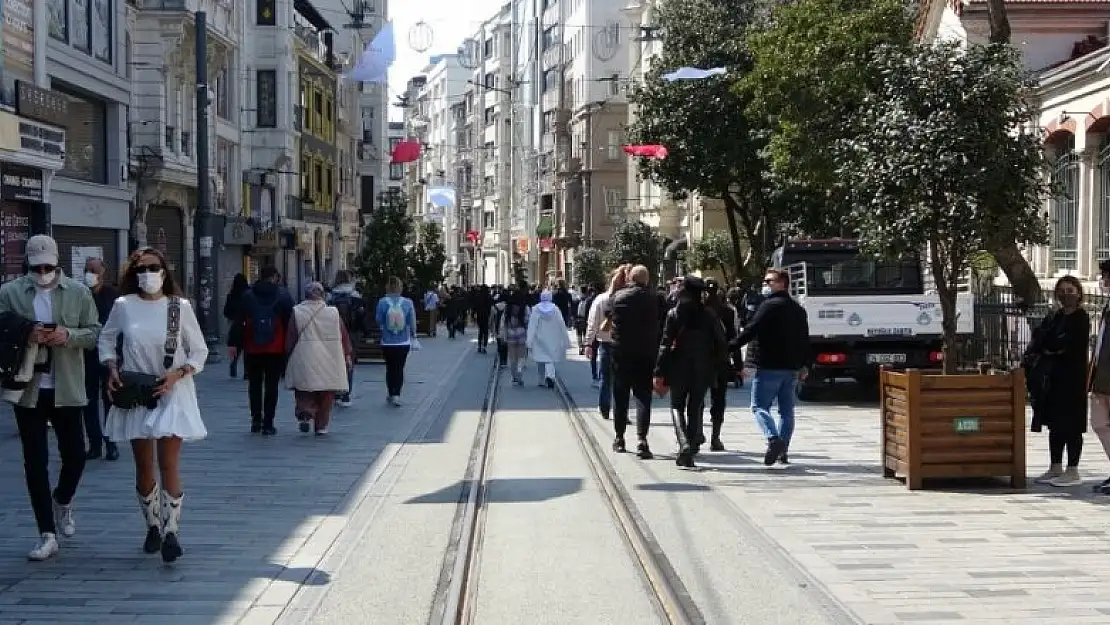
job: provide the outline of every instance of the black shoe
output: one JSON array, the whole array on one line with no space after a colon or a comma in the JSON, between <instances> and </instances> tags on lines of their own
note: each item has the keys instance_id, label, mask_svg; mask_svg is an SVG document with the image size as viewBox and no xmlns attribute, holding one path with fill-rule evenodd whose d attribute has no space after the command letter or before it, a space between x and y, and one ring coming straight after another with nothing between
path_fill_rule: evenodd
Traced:
<instances>
[{"instance_id":1,"label":"black shoe","mask_svg":"<svg viewBox=\"0 0 1110 625\"><path fill-rule=\"evenodd\" d=\"M171 563L175 561L183 555L183 550L178 541L176 534L168 532L162 540L161 549L161 555L164 563Z\"/></svg>"},{"instance_id":2,"label":"black shoe","mask_svg":"<svg viewBox=\"0 0 1110 625\"><path fill-rule=\"evenodd\" d=\"M716 437L711 440L710 445L710 450L715 452L726 451L722 441Z\"/></svg>"},{"instance_id":3,"label":"black shoe","mask_svg":"<svg viewBox=\"0 0 1110 625\"><path fill-rule=\"evenodd\" d=\"M106 445L106 449L105 460L113 462L119 459L119 454L118 445L113 442L107 442Z\"/></svg>"},{"instance_id":4,"label":"black shoe","mask_svg":"<svg viewBox=\"0 0 1110 625\"><path fill-rule=\"evenodd\" d=\"M781 464L786 465L790 464L789 461L787 452L783 452L778 459L778 463Z\"/></svg>"},{"instance_id":5,"label":"black shoe","mask_svg":"<svg viewBox=\"0 0 1110 625\"><path fill-rule=\"evenodd\" d=\"M599 410L603 419L608 421L611 417L609 412L604 410Z\"/></svg>"},{"instance_id":6,"label":"black shoe","mask_svg":"<svg viewBox=\"0 0 1110 625\"><path fill-rule=\"evenodd\" d=\"M303 420L299 422L299 432L306 433L310 432L311 426L308 420Z\"/></svg>"},{"instance_id":7,"label":"black shoe","mask_svg":"<svg viewBox=\"0 0 1110 625\"><path fill-rule=\"evenodd\" d=\"M277 431L275 427L271 425L272 426L262 426L261 431L262 436L273 436L277 434Z\"/></svg>"},{"instance_id":8,"label":"black shoe","mask_svg":"<svg viewBox=\"0 0 1110 625\"><path fill-rule=\"evenodd\" d=\"M772 437L768 442L767 450L766 450L764 458L764 466L772 466L785 452L786 447L784 441L778 437Z\"/></svg>"},{"instance_id":9,"label":"black shoe","mask_svg":"<svg viewBox=\"0 0 1110 625\"><path fill-rule=\"evenodd\" d=\"M256 434L262 432L262 424L261 420L254 420L252 419L250 427L250 432Z\"/></svg>"},{"instance_id":10,"label":"black shoe","mask_svg":"<svg viewBox=\"0 0 1110 625\"><path fill-rule=\"evenodd\" d=\"M1110 494L1110 477L1109 477L1093 487L1092 490L1097 493L1106 494Z\"/></svg>"},{"instance_id":11,"label":"black shoe","mask_svg":"<svg viewBox=\"0 0 1110 625\"><path fill-rule=\"evenodd\" d=\"M638 444L637 449L637 454L640 459L645 460L649 460L654 458L653 454L650 449L648 444L645 440L641 440Z\"/></svg>"},{"instance_id":12,"label":"black shoe","mask_svg":"<svg viewBox=\"0 0 1110 625\"><path fill-rule=\"evenodd\" d=\"M87 451L86 456L86 460L93 460L101 458L103 454L102 450L98 448L92 448Z\"/></svg>"},{"instance_id":13,"label":"black shoe","mask_svg":"<svg viewBox=\"0 0 1110 625\"><path fill-rule=\"evenodd\" d=\"M621 436L617 436L612 444L613 451L620 453L626 453L626 444L624 438Z\"/></svg>"},{"instance_id":14,"label":"black shoe","mask_svg":"<svg viewBox=\"0 0 1110 625\"><path fill-rule=\"evenodd\" d=\"M676 465L680 467L689 468L696 468L693 459L696 452L692 449L688 449L680 452L676 458Z\"/></svg>"},{"instance_id":15,"label":"black shoe","mask_svg":"<svg viewBox=\"0 0 1110 625\"><path fill-rule=\"evenodd\" d=\"M158 553L162 546L162 538L160 528L156 526L150 526L148 530L143 546L143 551L148 554Z\"/></svg>"},{"instance_id":16,"label":"black shoe","mask_svg":"<svg viewBox=\"0 0 1110 625\"><path fill-rule=\"evenodd\" d=\"M546 378L546 386L550 389L556 388L555 387L555 381L554 379L549 377L550 378Z\"/></svg>"}]
</instances>

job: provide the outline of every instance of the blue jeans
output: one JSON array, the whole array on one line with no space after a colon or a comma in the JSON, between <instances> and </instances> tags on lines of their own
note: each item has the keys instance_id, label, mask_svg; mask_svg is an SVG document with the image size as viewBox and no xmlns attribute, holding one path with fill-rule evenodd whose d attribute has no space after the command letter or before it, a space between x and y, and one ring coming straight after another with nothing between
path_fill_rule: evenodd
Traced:
<instances>
[{"instance_id":1,"label":"blue jeans","mask_svg":"<svg viewBox=\"0 0 1110 625\"><path fill-rule=\"evenodd\" d=\"M751 408L757 423L768 440L778 436L788 447L795 427L795 392L798 376L795 370L772 370L760 369L754 376L751 386ZM778 400L780 422L777 426L771 414L771 405Z\"/></svg>"},{"instance_id":2,"label":"blue jeans","mask_svg":"<svg viewBox=\"0 0 1110 625\"><path fill-rule=\"evenodd\" d=\"M598 377L600 381L600 386L598 398L598 406L600 411L605 415L609 415L611 410L612 398L612 348L610 344L605 342L599 342L597 351L598 367Z\"/></svg>"}]
</instances>

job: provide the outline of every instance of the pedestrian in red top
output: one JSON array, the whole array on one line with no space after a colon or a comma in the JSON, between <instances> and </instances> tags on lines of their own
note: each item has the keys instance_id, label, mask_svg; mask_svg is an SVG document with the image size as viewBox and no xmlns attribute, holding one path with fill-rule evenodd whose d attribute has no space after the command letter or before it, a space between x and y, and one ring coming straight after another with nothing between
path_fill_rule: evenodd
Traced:
<instances>
[{"instance_id":1,"label":"pedestrian in red top","mask_svg":"<svg viewBox=\"0 0 1110 625\"><path fill-rule=\"evenodd\" d=\"M281 276L276 267L269 266L262 269L259 279L251 289L244 294L239 308L240 314L232 324L228 340L230 357L234 359L241 349L244 355L244 370L249 382L248 390L251 420L251 432L270 436L277 433L274 424L280 381L284 373L286 362L286 334L294 303L287 290L280 284Z\"/></svg>"}]
</instances>

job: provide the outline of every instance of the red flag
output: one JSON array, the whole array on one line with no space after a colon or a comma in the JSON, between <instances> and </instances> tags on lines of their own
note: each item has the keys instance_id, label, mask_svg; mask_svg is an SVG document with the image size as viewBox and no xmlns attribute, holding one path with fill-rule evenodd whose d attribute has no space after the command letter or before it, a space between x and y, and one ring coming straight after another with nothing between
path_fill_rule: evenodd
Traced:
<instances>
[{"instance_id":1,"label":"red flag","mask_svg":"<svg viewBox=\"0 0 1110 625\"><path fill-rule=\"evenodd\" d=\"M404 140L397 143L393 148L391 154L391 164L400 164L414 162L419 160L422 148L421 142L414 140Z\"/></svg>"},{"instance_id":2,"label":"red flag","mask_svg":"<svg viewBox=\"0 0 1110 625\"><path fill-rule=\"evenodd\" d=\"M626 145L622 146L623 151L629 155L657 159L664 159L668 155L668 151L666 147L662 145L652 144L646 145Z\"/></svg>"}]
</instances>

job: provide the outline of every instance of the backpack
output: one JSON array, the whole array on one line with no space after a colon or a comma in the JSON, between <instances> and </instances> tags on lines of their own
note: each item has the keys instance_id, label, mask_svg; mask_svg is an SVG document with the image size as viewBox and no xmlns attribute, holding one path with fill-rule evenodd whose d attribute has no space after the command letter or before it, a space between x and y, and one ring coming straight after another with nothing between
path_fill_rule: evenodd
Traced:
<instances>
[{"instance_id":1,"label":"backpack","mask_svg":"<svg viewBox=\"0 0 1110 625\"><path fill-rule=\"evenodd\" d=\"M31 334L35 327L35 323L15 313L9 312L0 313L0 380L7 381L17 375L22 365Z\"/></svg>"},{"instance_id":2,"label":"backpack","mask_svg":"<svg viewBox=\"0 0 1110 625\"><path fill-rule=\"evenodd\" d=\"M338 310L340 318L348 331L353 331L357 329L358 324L357 309L358 307L354 297L348 293L342 293L335 296L330 304Z\"/></svg>"},{"instance_id":3,"label":"backpack","mask_svg":"<svg viewBox=\"0 0 1110 625\"><path fill-rule=\"evenodd\" d=\"M251 337L254 344L261 347L270 345L277 335L277 326L278 322L276 313L279 297L275 297L273 301L268 304L263 304L255 295L251 299L250 316L252 333Z\"/></svg>"},{"instance_id":4,"label":"backpack","mask_svg":"<svg viewBox=\"0 0 1110 625\"><path fill-rule=\"evenodd\" d=\"M402 298L388 298L388 306L385 317L386 321L385 326L388 331L394 334L399 334L405 331L407 324L407 318L402 303Z\"/></svg>"}]
</instances>

